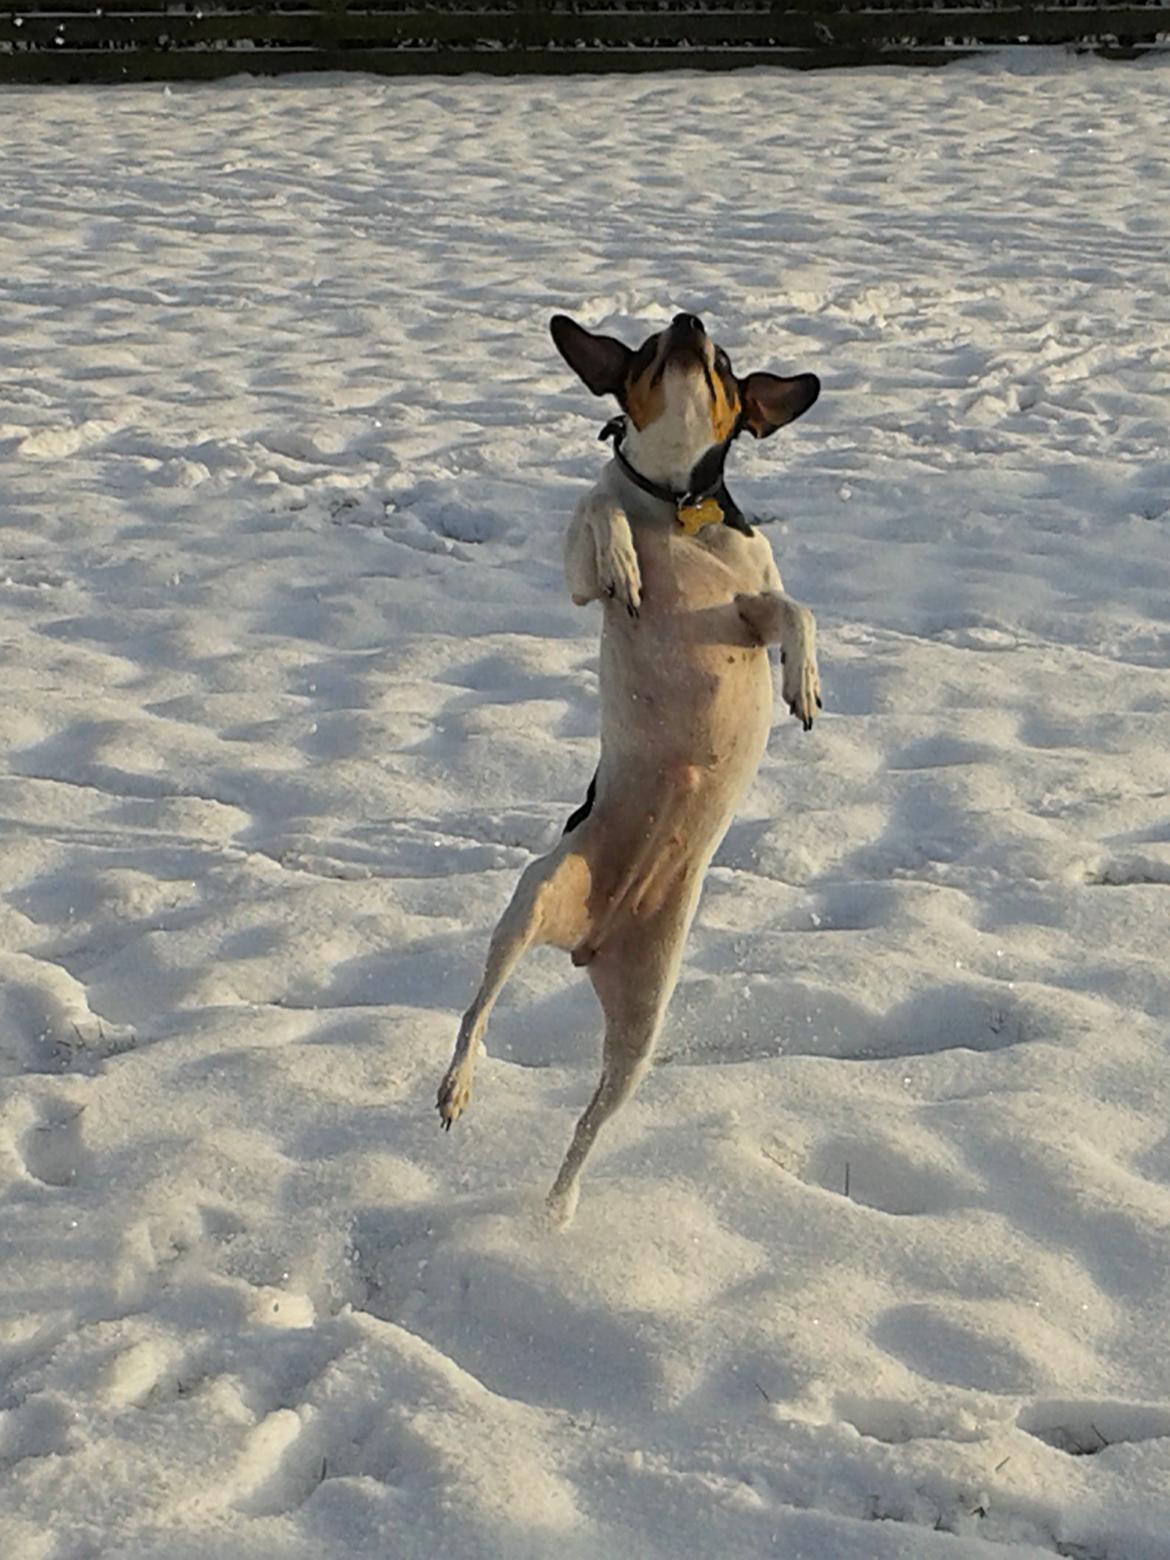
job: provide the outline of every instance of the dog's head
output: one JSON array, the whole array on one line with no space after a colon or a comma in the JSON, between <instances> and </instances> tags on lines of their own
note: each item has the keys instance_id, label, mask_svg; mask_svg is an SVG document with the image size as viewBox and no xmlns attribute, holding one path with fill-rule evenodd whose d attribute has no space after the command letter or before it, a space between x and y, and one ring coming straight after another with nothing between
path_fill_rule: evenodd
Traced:
<instances>
[{"instance_id":1,"label":"dog's head","mask_svg":"<svg viewBox=\"0 0 1170 1560\"><path fill-rule=\"evenodd\" d=\"M787 378L763 371L737 377L726 352L709 337L701 320L693 314L678 314L667 328L650 336L635 351L614 337L592 333L562 314L552 317L550 328L554 343L566 361L595 395L615 395L627 417L626 450L645 476L684 488L691 472L711 449L728 443L746 428L757 438L767 437L808 410L819 396L820 382L813 373Z\"/></svg>"}]
</instances>

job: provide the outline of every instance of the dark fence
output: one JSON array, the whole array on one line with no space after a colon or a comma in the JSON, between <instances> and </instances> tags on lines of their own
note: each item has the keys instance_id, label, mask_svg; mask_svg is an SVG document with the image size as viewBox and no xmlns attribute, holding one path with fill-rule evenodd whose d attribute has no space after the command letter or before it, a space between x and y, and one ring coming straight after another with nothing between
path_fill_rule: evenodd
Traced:
<instances>
[{"instance_id":1,"label":"dark fence","mask_svg":"<svg viewBox=\"0 0 1170 1560\"><path fill-rule=\"evenodd\" d=\"M348 69L400 74L612 72L670 68L724 69L756 65L818 66L885 63L938 63L987 48L1024 43L1060 44L1124 57L1170 45L1170 4L991 0L789 0L777 4L754 0L663 0L642 5L622 0L553 0L540 6L516 0L468 0L415 5L398 0L288 0L97 0L89 6L62 0L0 0L0 82L205 78L229 74Z\"/></svg>"}]
</instances>

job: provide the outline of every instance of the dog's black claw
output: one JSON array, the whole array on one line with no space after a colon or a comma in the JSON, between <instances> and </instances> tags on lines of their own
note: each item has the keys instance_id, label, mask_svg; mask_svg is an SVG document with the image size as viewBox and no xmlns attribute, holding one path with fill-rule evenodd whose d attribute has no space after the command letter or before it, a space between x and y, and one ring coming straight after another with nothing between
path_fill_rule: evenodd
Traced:
<instances>
[{"instance_id":1,"label":"dog's black claw","mask_svg":"<svg viewBox=\"0 0 1170 1560\"><path fill-rule=\"evenodd\" d=\"M823 701L819 693L816 697L816 702L818 709L824 709Z\"/></svg>"},{"instance_id":2,"label":"dog's black claw","mask_svg":"<svg viewBox=\"0 0 1170 1560\"><path fill-rule=\"evenodd\" d=\"M640 617L639 607L632 602L627 602L627 612L631 619L636 620Z\"/></svg>"},{"instance_id":3,"label":"dog's black claw","mask_svg":"<svg viewBox=\"0 0 1170 1560\"><path fill-rule=\"evenodd\" d=\"M444 1131L449 1132L453 1123L450 1118L446 1118L441 1121L441 1125Z\"/></svg>"},{"instance_id":4,"label":"dog's black claw","mask_svg":"<svg viewBox=\"0 0 1170 1560\"><path fill-rule=\"evenodd\" d=\"M806 717L802 723L804 731L810 731L813 726L813 721L811 717Z\"/></svg>"}]
</instances>

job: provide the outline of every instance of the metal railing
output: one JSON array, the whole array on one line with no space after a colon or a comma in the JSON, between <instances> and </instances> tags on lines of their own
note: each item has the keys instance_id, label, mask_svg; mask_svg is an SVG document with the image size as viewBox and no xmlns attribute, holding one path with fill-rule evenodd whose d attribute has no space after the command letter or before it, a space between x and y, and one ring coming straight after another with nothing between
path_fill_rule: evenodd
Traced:
<instances>
[{"instance_id":1,"label":"metal railing","mask_svg":"<svg viewBox=\"0 0 1170 1560\"><path fill-rule=\"evenodd\" d=\"M90 6L59 0L0 0L0 81L67 81L199 78L230 74L349 69L395 74L612 72L676 68L724 69L762 64L804 67L885 63L937 63L997 46L1031 43L1057 44L1125 56L1170 46L1170 3L1076 4L1055 0L1026 4L1003 0L788 0L783 3L671 0L638 5L630 0L553 0L541 6L514 0L438 0L430 5L388 0L274 0L98 0Z\"/></svg>"}]
</instances>

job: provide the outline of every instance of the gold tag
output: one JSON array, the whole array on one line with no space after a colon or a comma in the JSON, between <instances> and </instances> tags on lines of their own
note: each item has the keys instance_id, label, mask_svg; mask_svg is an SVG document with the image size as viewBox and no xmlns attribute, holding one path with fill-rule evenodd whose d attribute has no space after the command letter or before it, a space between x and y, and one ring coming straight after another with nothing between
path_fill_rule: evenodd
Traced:
<instances>
[{"instance_id":1,"label":"gold tag","mask_svg":"<svg viewBox=\"0 0 1170 1560\"><path fill-rule=\"evenodd\" d=\"M678 507L677 518L685 534L692 537L705 525L721 522L724 517L723 510L715 498L708 496L696 504Z\"/></svg>"}]
</instances>

